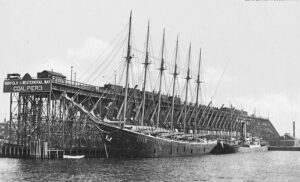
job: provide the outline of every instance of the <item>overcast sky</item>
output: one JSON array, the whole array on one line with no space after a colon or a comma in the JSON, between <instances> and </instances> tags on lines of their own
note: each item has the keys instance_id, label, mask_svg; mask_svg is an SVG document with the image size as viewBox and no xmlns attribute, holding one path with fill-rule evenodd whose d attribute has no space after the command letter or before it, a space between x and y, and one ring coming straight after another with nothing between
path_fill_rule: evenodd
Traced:
<instances>
[{"instance_id":1,"label":"overcast sky","mask_svg":"<svg viewBox=\"0 0 300 182\"><path fill-rule=\"evenodd\" d=\"M61 72L70 78L70 66L73 65L78 77L84 80L82 76L93 62L97 61L88 72L91 74L99 65L104 64L105 58L97 59L108 46L108 52L113 52L117 47L110 44L120 32L125 32L130 10L133 10L133 35L136 48L143 51L145 42L147 21L150 20L152 55L159 58L163 28L166 28L166 46L168 62L172 62L173 53L177 34L179 34L180 57L179 62L182 67L186 61L189 42L192 42L192 69L196 72L199 49L202 48L202 74L204 83L202 87L202 102L206 103L212 98L215 106L231 104L240 109L242 108L252 114L255 109L256 116L269 117L279 133L292 132L292 121L296 121L296 135L300 136L300 80L299 76L300 60L300 2L296 0L263 0L259 1L251 0L203 1L195 0L156 0L146 1L136 0L80 1L76 0L68 1L54 0L50 1L36 0L19 1L11 0L0 0L0 81L4 80L7 73L29 73L35 76L37 72L47 69ZM103 85L103 80L116 70L117 65L123 60L124 54L115 58L112 64L100 74L93 78L93 84ZM9 117L9 94L0 93L0 118ZM0 89L4 89L2 83Z\"/></svg>"}]
</instances>

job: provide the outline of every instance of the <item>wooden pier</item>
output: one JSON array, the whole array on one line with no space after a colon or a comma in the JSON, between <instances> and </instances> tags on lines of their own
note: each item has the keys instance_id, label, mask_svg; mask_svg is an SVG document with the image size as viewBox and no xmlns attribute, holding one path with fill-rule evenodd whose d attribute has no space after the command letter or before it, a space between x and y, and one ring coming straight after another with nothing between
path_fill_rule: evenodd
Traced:
<instances>
[{"instance_id":1,"label":"wooden pier","mask_svg":"<svg viewBox=\"0 0 300 182\"><path fill-rule=\"evenodd\" d=\"M67 148L69 149L48 148L48 142L35 141L33 143L32 141L28 147L26 147L14 144L4 143L0 143L0 157L19 158L40 159L62 159L64 154L65 155L75 155L73 156L83 155L88 158L100 158L105 157L105 153L101 149L94 147L96 148Z\"/></svg>"},{"instance_id":2,"label":"wooden pier","mask_svg":"<svg viewBox=\"0 0 300 182\"><path fill-rule=\"evenodd\" d=\"M300 147L286 146L269 146L268 149L270 151L300 151Z\"/></svg>"},{"instance_id":3,"label":"wooden pier","mask_svg":"<svg viewBox=\"0 0 300 182\"><path fill-rule=\"evenodd\" d=\"M0 157L4 157L21 158L28 158L30 157L29 153L29 148L27 147L22 146L18 145L10 144L0 144Z\"/></svg>"},{"instance_id":4,"label":"wooden pier","mask_svg":"<svg viewBox=\"0 0 300 182\"><path fill-rule=\"evenodd\" d=\"M37 74L36 79L27 73L23 76L16 73L12 74L8 74L4 82L3 92L10 94L10 116L6 126L4 139L9 140L1 146L1 151L0 156L18 157L23 156L30 158L40 159L49 158L61 158L64 154L69 155L84 155L88 157L98 157L103 156L103 137L97 128L85 114L75 107L67 100L61 96L65 94L84 107L88 110L93 112L99 119L109 119L113 121L120 119L123 106L124 96L124 88L118 85L108 84L101 87L78 82L72 80L67 80L65 76L59 73L45 70ZM239 136L241 128L242 121L246 121L249 125L247 133L251 133L255 130L255 134L267 140L280 136L268 119L258 118L248 115L245 111L224 107L218 108L210 105L212 104L195 106L194 104L183 104L180 98L176 96L174 102L174 114L175 127L190 133L216 136L218 138L229 138L233 136ZM160 127L170 129L171 125L170 111L170 106L173 102L169 95L161 95L161 108L157 116L157 93L153 92L146 92L144 96L142 91L135 88L128 88L128 95L129 97L127 105L129 122L136 123L143 120L145 125L150 126L154 124ZM142 106L145 110L143 118L140 113ZM197 121L193 118L197 115ZM183 120L187 121L183 126ZM207 131L205 134L201 131ZM159 120L163 121L155 123Z\"/></svg>"}]
</instances>

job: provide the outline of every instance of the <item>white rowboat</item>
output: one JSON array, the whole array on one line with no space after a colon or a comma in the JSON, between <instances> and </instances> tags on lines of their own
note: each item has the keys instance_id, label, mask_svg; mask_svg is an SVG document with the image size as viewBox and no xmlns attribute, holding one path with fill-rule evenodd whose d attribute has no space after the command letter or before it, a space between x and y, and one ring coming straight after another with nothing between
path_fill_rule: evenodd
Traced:
<instances>
[{"instance_id":1,"label":"white rowboat","mask_svg":"<svg viewBox=\"0 0 300 182\"><path fill-rule=\"evenodd\" d=\"M63 155L63 158L66 159L81 159L85 157L85 155L75 155L77 156L71 155Z\"/></svg>"}]
</instances>

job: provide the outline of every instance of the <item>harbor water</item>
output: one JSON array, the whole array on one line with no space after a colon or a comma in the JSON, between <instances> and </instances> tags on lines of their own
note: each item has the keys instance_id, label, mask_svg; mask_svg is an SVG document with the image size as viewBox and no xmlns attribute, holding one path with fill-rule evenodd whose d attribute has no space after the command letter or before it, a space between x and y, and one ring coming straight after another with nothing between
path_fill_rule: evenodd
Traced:
<instances>
[{"instance_id":1,"label":"harbor water","mask_svg":"<svg viewBox=\"0 0 300 182\"><path fill-rule=\"evenodd\" d=\"M24 159L4 158L0 158L0 181L94 181L247 181L251 182L258 181L281 181L300 181L300 152L276 151L263 152L242 154L243 153L222 155L208 155L197 157L158 158L142 159L74 159L40 160Z\"/></svg>"}]
</instances>

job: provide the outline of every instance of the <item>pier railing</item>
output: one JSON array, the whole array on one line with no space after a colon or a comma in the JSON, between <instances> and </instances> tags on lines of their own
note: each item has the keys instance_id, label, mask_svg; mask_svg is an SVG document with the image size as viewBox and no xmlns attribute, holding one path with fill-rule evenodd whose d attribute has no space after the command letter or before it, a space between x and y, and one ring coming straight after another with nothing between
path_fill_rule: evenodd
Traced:
<instances>
[{"instance_id":1,"label":"pier railing","mask_svg":"<svg viewBox=\"0 0 300 182\"><path fill-rule=\"evenodd\" d=\"M88 84L84 83L71 80L60 80L52 79L52 83L66 86L75 87L75 88L87 90L99 92L99 91L103 91L103 88L98 86Z\"/></svg>"}]
</instances>

